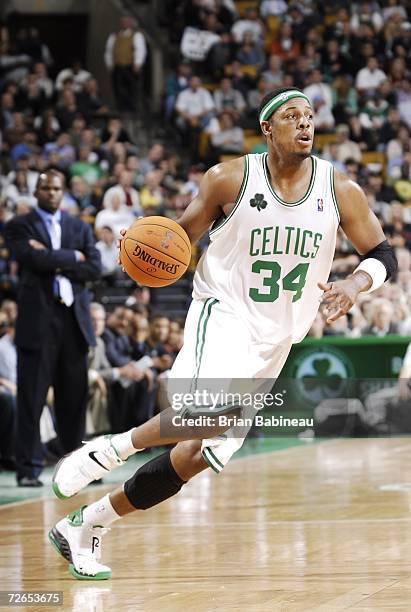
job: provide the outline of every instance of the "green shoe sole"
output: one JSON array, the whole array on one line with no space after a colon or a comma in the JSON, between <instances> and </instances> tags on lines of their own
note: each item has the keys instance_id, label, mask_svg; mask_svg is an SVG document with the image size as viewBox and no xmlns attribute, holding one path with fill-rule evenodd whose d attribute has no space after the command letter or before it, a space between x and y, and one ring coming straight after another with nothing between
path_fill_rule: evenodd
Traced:
<instances>
[{"instance_id":1,"label":"green shoe sole","mask_svg":"<svg viewBox=\"0 0 411 612\"><path fill-rule=\"evenodd\" d=\"M100 580L106 580L110 578L112 574L111 571L104 572L100 572L94 576L90 576L78 573L77 571L72 563L70 563L69 566L69 570L70 572L76 579L81 580L95 581Z\"/></svg>"}]
</instances>

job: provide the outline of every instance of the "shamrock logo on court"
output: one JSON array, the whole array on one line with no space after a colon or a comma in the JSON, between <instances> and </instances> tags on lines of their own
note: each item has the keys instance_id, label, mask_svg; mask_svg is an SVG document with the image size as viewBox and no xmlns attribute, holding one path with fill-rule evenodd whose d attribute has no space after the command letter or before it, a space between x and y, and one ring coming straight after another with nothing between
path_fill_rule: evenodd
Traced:
<instances>
[{"instance_id":1,"label":"shamrock logo on court","mask_svg":"<svg viewBox=\"0 0 411 612\"><path fill-rule=\"evenodd\" d=\"M331 361L327 358L323 358L321 359L315 359L312 365L315 373L303 376L304 385L308 389L312 389L318 386L321 388L323 386L327 387L331 390L336 390L339 386L342 380L340 375L332 372L332 366Z\"/></svg>"},{"instance_id":2,"label":"shamrock logo on court","mask_svg":"<svg viewBox=\"0 0 411 612\"><path fill-rule=\"evenodd\" d=\"M251 207L255 207L259 212L261 209L265 209L267 205L267 201L264 200L264 196L263 194L259 194L257 193L250 201L250 203Z\"/></svg>"}]
</instances>

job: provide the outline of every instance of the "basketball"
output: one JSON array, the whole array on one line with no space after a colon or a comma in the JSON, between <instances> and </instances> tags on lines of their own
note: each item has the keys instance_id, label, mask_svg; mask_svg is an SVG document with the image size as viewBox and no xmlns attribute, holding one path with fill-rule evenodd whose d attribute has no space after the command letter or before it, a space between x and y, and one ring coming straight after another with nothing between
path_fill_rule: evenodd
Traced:
<instances>
[{"instance_id":1,"label":"basketball","mask_svg":"<svg viewBox=\"0 0 411 612\"><path fill-rule=\"evenodd\" d=\"M179 224L169 218L158 216L152 216L136 220L129 228L121 241L120 254L120 261L127 274L138 283L150 287L160 287L170 285L181 277L187 269L191 258L191 245L187 234Z\"/></svg>"}]
</instances>

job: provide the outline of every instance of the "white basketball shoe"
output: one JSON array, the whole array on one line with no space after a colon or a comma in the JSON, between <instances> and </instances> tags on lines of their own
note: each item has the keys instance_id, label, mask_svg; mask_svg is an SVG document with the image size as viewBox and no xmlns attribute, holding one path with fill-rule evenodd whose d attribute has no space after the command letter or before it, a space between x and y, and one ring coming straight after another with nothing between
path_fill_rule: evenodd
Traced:
<instances>
[{"instance_id":1,"label":"white basketball shoe","mask_svg":"<svg viewBox=\"0 0 411 612\"><path fill-rule=\"evenodd\" d=\"M71 513L57 523L48 534L49 540L59 554L69 562L69 571L76 578L80 580L104 580L111 577L111 568L100 563L102 551L102 537L109 529L97 525L93 526L85 525L83 519L83 511L86 506L82 506L81 508Z\"/></svg>"},{"instance_id":2,"label":"white basketball shoe","mask_svg":"<svg viewBox=\"0 0 411 612\"><path fill-rule=\"evenodd\" d=\"M125 463L119 456L111 441L112 435L105 435L83 444L83 446L62 458L57 464L52 479L52 487L56 496L61 499L66 499L72 497L85 487L91 482L101 478L109 472Z\"/></svg>"}]
</instances>

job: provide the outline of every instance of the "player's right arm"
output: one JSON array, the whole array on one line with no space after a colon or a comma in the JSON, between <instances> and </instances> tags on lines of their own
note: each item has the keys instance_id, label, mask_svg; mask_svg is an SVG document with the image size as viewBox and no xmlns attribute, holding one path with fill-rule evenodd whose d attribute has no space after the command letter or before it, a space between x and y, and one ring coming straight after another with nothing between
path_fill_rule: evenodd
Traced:
<instances>
[{"instance_id":1,"label":"player's right arm","mask_svg":"<svg viewBox=\"0 0 411 612\"><path fill-rule=\"evenodd\" d=\"M198 194L188 206L178 221L188 235L192 242L199 240L209 229L215 220L230 213L240 190L243 179L245 159L243 157L217 164L208 170L201 181Z\"/></svg>"}]
</instances>

